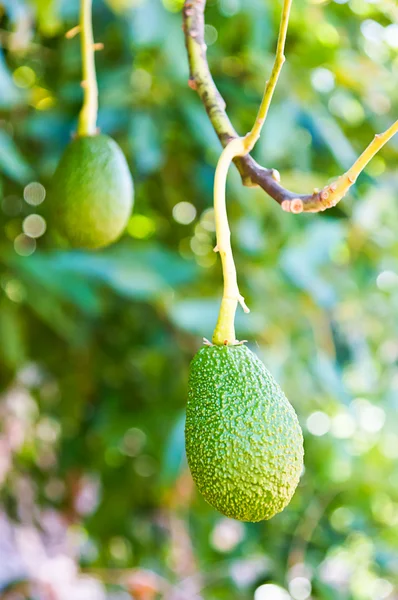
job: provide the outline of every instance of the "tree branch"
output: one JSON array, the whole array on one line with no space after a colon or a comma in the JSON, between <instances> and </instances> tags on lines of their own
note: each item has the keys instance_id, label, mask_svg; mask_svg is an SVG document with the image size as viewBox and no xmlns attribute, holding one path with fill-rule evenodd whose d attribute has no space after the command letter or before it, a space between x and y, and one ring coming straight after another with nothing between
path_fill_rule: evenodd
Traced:
<instances>
[{"instance_id":1,"label":"tree branch","mask_svg":"<svg viewBox=\"0 0 398 600\"><path fill-rule=\"evenodd\" d=\"M311 194L298 194L282 187L278 170L261 167L249 154L233 160L242 178L242 183L247 186L259 186L270 196L280 204L283 210L294 213L323 211L335 205L344 197L363 169L378 151L398 130L398 120L385 132L377 135L350 169L331 184L326 186L321 190L316 190ZM233 139L239 137L227 114L225 103L215 84L208 65L204 37L204 12L207 0L185 0L183 15L184 30L190 70L189 86L196 91L205 107L214 129L224 147ZM283 62L283 48L289 14L291 0L285 0L284 10L282 16L276 59L271 77L267 85L255 126L248 136L256 136L261 128L265 118L276 82Z\"/></svg>"}]
</instances>

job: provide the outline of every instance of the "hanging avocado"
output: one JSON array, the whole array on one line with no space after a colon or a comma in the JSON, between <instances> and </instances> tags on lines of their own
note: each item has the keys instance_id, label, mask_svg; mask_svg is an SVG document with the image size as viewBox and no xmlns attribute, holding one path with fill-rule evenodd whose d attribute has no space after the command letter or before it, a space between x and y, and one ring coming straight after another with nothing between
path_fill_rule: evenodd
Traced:
<instances>
[{"instance_id":1,"label":"hanging avocado","mask_svg":"<svg viewBox=\"0 0 398 600\"><path fill-rule=\"evenodd\" d=\"M254 522L270 518L284 509L291 499L298 484L303 467L303 438L296 414L280 387L256 355L244 345L226 346L211 345L202 347L191 362L186 423L186 449L189 466L194 480L205 499L215 508L227 516L238 520Z\"/></svg>"},{"instance_id":2,"label":"hanging avocado","mask_svg":"<svg viewBox=\"0 0 398 600\"><path fill-rule=\"evenodd\" d=\"M106 135L99 135L96 126L98 107L98 88L96 78L94 54L96 47L93 40L92 23L92 0L81 0L81 10L80 25L72 31L80 31L82 52L84 101L80 114L77 136L68 146L59 163L50 186L48 206L55 227L68 241L73 248L94 249L104 247L115 241L122 233L128 221L133 205L133 181L125 157L116 142Z\"/></svg>"},{"instance_id":3,"label":"hanging avocado","mask_svg":"<svg viewBox=\"0 0 398 600\"><path fill-rule=\"evenodd\" d=\"M133 205L133 181L125 157L116 142L106 135L81 136L71 142L63 155L53 178L49 199L51 213L57 228L67 239L71 246L78 248L94 249L109 245L121 235L128 221Z\"/></svg>"}]
</instances>

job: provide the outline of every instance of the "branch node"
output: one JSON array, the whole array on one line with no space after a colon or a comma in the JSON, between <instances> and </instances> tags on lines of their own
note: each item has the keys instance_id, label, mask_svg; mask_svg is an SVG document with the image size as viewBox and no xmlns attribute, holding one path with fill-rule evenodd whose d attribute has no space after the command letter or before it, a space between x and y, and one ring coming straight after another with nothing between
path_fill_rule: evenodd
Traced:
<instances>
[{"instance_id":1,"label":"branch node","mask_svg":"<svg viewBox=\"0 0 398 600\"><path fill-rule=\"evenodd\" d=\"M80 33L81 28L80 25L77 25L66 32L65 37L67 39L72 39L79 33Z\"/></svg>"},{"instance_id":2,"label":"branch node","mask_svg":"<svg viewBox=\"0 0 398 600\"><path fill-rule=\"evenodd\" d=\"M286 212L291 212L291 202L288 200L284 200L283 202L282 200L281 206L282 210Z\"/></svg>"},{"instance_id":3,"label":"branch node","mask_svg":"<svg viewBox=\"0 0 398 600\"><path fill-rule=\"evenodd\" d=\"M272 169L271 176L275 181L279 183L281 181L281 177L280 172L276 169Z\"/></svg>"},{"instance_id":4,"label":"branch node","mask_svg":"<svg viewBox=\"0 0 398 600\"><path fill-rule=\"evenodd\" d=\"M245 313L249 313L250 311L246 304L243 296L239 295L238 297L238 301L242 308Z\"/></svg>"},{"instance_id":5,"label":"branch node","mask_svg":"<svg viewBox=\"0 0 398 600\"><path fill-rule=\"evenodd\" d=\"M188 85L192 90L197 91L198 86L197 85L196 81L192 78L189 78L188 83Z\"/></svg>"},{"instance_id":6,"label":"branch node","mask_svg":"<svg viewBox=\"0 0 398 600\"><path fill-rule=\"evenodd\" d=\"M290 209L293 214L300 214L302 211L303 213L303 208L304 208L302 200L298 198L296 198L292 200L290 204Z\"/></svg>"},{"instance_id":7,"label":"branch node","mask_svg":"<svg viewBox=\"0 0 398 600\"><path fill-rule=\"evenodd\" d=\"M101 42L96 42L98 43L94 43L93 46L94 51L100 51L104 49L104 44Z\"/></svg>"},{"instance_id":8,"label":"branch node","mask_svg":"<svg viewBox=\"0 0 398 600\"><path fill-rule=\"evenodd\" d=\"M326 188L325 190L324 188L320 194L320 196L322 200L327 200L329 197L329 193Z\"/></svg>"}]
</instances>

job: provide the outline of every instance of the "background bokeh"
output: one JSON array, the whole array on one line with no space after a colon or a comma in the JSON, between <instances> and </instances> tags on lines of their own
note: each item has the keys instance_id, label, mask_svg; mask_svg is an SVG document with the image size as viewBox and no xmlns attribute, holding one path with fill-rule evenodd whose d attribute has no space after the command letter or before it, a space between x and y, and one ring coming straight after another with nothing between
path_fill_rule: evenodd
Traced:
<instances>
[{"instance_id":1,"label":"background bokeh","mask_svg":"<svg viewBox=\"0 0 398 600\"><path fill-rule=\"evenodd\" d=\"M213 248L212 182L220 146L196 94L187 86L188 71L181 25L181 0L94 0L95 37L105 45L97 57L100 98L99 127L116 138L127 156L136 183L135 209L121 242L103 252L87 253L58 248L46 215L46 190L59 157L74 131L81 101L79 39L65 40L65 33L78 22L78 0L0 0L0 215L0 597L5 600L220 600L384 600L398 599L398 139L392 140L367 168L350 195L337 208L318 215L289 215L260 190L243 188L236 172L231 170L228 198L234 247L241 288L251 309L250 315L238 314L237 331L267 364L296 409L305 434L306 470L290 507L270 521L252 525L227 520L210 508L196 493L185 462L183 433L188 364L204 337L211 337L221 293L221 271ZM398 10L395 0L294 0L286 53L287 60L256 156L263 165L280 169L283 183L301 193L322 185L345 170L376 133L383 130L398 117ZM281 4L272 0L209 0L206 31L211 66L236 128L244 134L251 126L272 63Z\"/></svg>"}]
</instances>

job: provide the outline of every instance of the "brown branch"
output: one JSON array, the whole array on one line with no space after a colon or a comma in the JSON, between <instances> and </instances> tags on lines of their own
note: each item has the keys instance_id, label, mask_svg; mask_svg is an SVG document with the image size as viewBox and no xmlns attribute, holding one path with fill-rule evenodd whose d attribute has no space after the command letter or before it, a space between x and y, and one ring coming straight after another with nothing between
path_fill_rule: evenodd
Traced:
<instances>
[{"instance_id":1,"label":"brown branch","mask_svg":"<svg viewBox=\"0 0 398 600\"><path fill-rule=\"evenodd\" d=\"M293 213L310 212L319 212L336 205L346 194L349 189L355 182L358 175L376 153L398 130L398 120L385 132L376 136L350 170L331 184L326 186L321 190L316 190L311 194L298 194L283 187L280 183L280 177L277 170L265 168L258 164L249 154L243 157L234 158L234 162L241 176L243 184L247 186L259 186L271 197L278 202L284 211ZM225 102L217 88L213 79L208 65L206 53L206 45L204 41L204 12L207 0L185 0L183 12L183 25L190 70L190 77L189 84L192 89L196 90L207 112L214 129L224 147L233 139L239 137L227 114Z\"/></svg>"}]
</instances>

